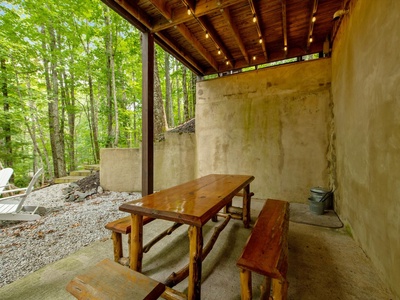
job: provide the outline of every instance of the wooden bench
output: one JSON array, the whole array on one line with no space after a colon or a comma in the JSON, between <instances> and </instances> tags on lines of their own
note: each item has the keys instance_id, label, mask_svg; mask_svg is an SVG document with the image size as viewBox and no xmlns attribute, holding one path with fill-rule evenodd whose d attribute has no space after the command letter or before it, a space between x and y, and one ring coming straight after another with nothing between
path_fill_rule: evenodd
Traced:
<instances>
[{"instance_id":1,"label":"wooden bench","mask_svg":"<svg viewBox=\"0 0 400 300\"><path fill-rule=\"evenodd\" d=\"M98 299L141 300L154 300L159 298L181 300L186 299L186 296L182 293L167 287L163 284L150 278L145 275L130 269L108 259L104 259L95 265L91 267L84 273L76 276L67 285L66 290L78 299Z\"/></svg>"},{"instance_id":2,"label":"wooden bench","mask_svg":"<svg viewBox=\"0 0 400 300\"><path fill-rule=\"evenodd\" d=\"M129 234L131 231L131 217L130 215L128 216L111 222L106 225L105 224L105 228L110 230L112 231L112 235L114 254L114 260L115 262L119 262L122 257L123 259L122 233L123 234L128 234L128 241L130 240L130 236ZM146 217L143 217L143 225L147 224L154 220L153 218L148 217L144 216Z\"/></svg>"},{"instance_id":3,"label":"wooden bench","mask_svg":"<svg viewBox=\"0 0 400 300\"><path fill-rule=\"evenodd\" d=\"M272 299L287 299L287 294L288 284L286 277L288 266L288 247L287 236L289 224L289 203L285 201L268 199L262 209L240 257L237 262L237 265L240 269L241 293L241 299L252 299L252 285L251 272L255 272L266 277L261 293L261 299L269 299L272 290Z\"/></svg>"}]
</instances>

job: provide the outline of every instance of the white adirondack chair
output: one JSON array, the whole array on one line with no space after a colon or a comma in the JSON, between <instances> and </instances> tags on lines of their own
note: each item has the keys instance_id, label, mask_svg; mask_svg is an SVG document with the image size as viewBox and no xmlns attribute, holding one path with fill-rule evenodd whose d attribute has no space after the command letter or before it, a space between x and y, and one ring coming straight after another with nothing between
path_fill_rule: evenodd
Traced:
<instances>
[{"instance_id":1,"label":"white adirondack chair","mask_svg":"<svg viewBox=\"0 0 400 300\"><path fill-rule=\"evenodd\" d=\"M3 191L8 185L9 180L11 177L13 173L13 169L11 168L5 168L0 170L0 196Z\"/></svg>"},{"instance_id":2,"label":"white adirondack chair","mask_svg":"<svg viewBox=\"0 0 400 300\"><path fill-rule=\"evenodd\" d=\"M26 221L30 221L39 219L40 215L38 214L39 206L25 206L23 205L27 197L31 192L34 188L35 183L36 183L43 171L43 168L40 168L35 174L26 188L22 188L10 190L3 191L2 193L6 193L23 192L22 194L19 194L2 198L0 198L0 220Z\"/></svg>"}]
</instances>

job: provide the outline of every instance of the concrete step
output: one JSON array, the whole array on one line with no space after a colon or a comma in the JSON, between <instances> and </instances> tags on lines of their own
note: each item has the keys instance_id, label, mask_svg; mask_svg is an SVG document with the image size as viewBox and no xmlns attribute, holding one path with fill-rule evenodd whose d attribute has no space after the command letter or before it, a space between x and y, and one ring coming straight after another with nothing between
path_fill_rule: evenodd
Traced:
<instances>
[{"instance_id":1,"label":"concrete step","mask_svg":"<svg viewBox=\"0 0 400 300\"><path fill-rule=\"evenodd\" d=\"M85 170L98 171L100 170L100 165L98 164L95 164L91 165L84 165L83 167Z\"/></svg>"},{"instance_id":2,"label":"concrete step","mask_svg":"<svg viewBox=\"0 0 400 300\"><path fill-rule=\"evenodd\" d=\"M54 183L68 183L75 182L86 177L87 176L65 176L67 177L63 177L54 179Z\"/></svg>"},{"instance_id":3,"label":"concrete step","mask_svg":"<svg viewBox=\"0 0 400 300\"><path fill-rule=\"evenodd\" d=\"M75 182L88 176L100 170L100 165L85 165L83 166L84 170L79 170L71 171L69 176L54 179L54 183L68 183Z\"/></svg>"},{"instance_id":4,"label":"concrete step","mask_svg":"<svg viewBox=\"0 0 400 300\"><path fill-rule=\"evenodd\" d=\"M70 176L87 176L92 175L95 171L91 172L93 171L85 169L83 170L78 170L72 171L70 172Z\"/></svg>"}]
</instances>

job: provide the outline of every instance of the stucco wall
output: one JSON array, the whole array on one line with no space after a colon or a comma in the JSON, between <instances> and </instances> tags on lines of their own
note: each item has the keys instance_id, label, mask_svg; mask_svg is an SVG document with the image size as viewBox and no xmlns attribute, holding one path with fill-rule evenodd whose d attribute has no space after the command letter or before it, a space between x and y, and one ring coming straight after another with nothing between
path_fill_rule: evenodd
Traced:
<instances>
[{"instance_id":1,"label":"stucco wall","mask_svg":"<svg viewBox=\"0 0 400 300\"><path fill-rule=\"evenodd\" d=\"M331 109L331 59L314 60L239 74L197 83L196 126L198 164L198 176L213 173L227 173L250 174L255 176L255 180L252 184L252 190L259 199L268 197L306 203L310 187L319 185L329 187L329 144Z\"/></svg>"},{"instance_id":2,"label":"stucco wall","mask_svg":"<svg viewBox=\"0 0 400 300\"><path fill-rule=\"evenodd\" d=\"M155 143L154 152L154 187L155 191L167 188L196 178L196 143L195 134L191 133L182 134L165 132L165 141ZM114 191L128 192L141 191L141 149L112 149L106 148L101 150L100 155L100 183L103 189Z\"/></svg>"},{"instance_id":3,"label":"stucco wall","mask_svg":"<svg viewBox=\"0 0 400 300\"><path fill-rule=\"evenodd\" d=\"M378 1L358 0L352 6L349 15L344 18L334 45L332 60L332 89L336 130L337 167L338 189L336 194L337 208L341 218L351 227L354 237L384 276L384 280L390 284L396 295L400 299L400 133L400 17L400 1L382 0Z\"/></svg>"}]
</instances>

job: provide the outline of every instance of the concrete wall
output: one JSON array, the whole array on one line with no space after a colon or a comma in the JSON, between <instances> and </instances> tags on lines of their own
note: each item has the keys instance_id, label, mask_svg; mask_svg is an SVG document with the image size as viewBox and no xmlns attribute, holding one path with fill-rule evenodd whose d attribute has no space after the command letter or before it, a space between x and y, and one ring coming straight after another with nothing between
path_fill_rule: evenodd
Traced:
<instances>
[{"instance_id":1,"label":"concrete wall","mask_svg":"<svg viewBox=\"0 0 400 300\"><path fill-rule=\"evenodd\" d=\"M311 187L321 185L329 188L330 180L329 146L331 111L331 59L324 59L298 63L254 71L197 83L196 128L198 164L198 176L213 173L227 173L250 174L255 176L255 180L252 184L252 190L259 199L268 197L306 203Z\"/></svg>"},{"instance_id":2,"label":"concrete wall","mask_svg":"<svg viewBox=\"0 0 400 300\"><path fill-rule=\"evenodd\" d=\"M336 194L337 208L341 218L349 225L355 238L383 275L383 279L390 284L398 299L400 299L400 133L400 20L400 1L382 0L378 1L358 0L352 6L349 15L344 18L334 44L332 60L332 88L336 129L336 140L338 189Z\"/></svg>"},{"instance_id":3,"label":"concrete wall","mask_svg":"<svg viewBox=\"0 0 400 300\"><path fill-rule=\"evenodd\" d=\"M196 143L195 134L189 133L182 134L176 133L170 133L166 132L164 141L156 143L154 150L154 188L156 191L170 187L196 178ZM100 181L102 188L106 190L130 192L141 191L141 149L107 149L101 149L100 156Z\"/></svg>"}]
</instances>

